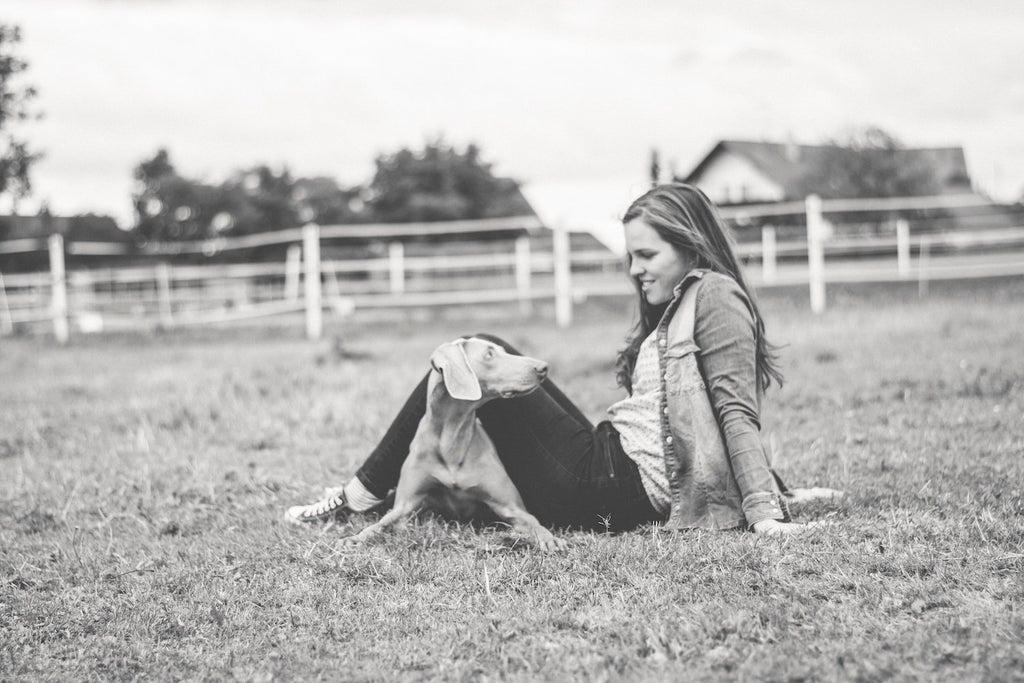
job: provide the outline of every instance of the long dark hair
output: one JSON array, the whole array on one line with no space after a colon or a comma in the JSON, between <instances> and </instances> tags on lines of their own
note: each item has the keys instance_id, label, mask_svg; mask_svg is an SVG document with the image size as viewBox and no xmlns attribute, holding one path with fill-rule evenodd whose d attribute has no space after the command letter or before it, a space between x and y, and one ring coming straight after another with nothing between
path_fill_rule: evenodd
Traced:
<instances>
[{"instance_id":1,"label":"long dark hair","mask_svg":"<svg viewBox=\"0 0 1024 683\"><path fill-rule=\"evenodd\" d=\"M696 266L727 275L734 279L750 300L754 315L756 330L756 371L759 391L767 390L773 380L782 386L784 378L778 368L775 347L766 340L764 324L755 298L743 275L735 255L732 236L709 198L697 187L681 183L673 183L655 186L631 204L622 219L623 225L640 218L680 253L696 256ZM639 320L627 340L627 345L619 354L617 364L617 379L620 386L632 392L631 377L642 342L657 326L668 304L652 305L647 303L638 280L633 278L639 301Z\"/></svg>"}]
</instances>

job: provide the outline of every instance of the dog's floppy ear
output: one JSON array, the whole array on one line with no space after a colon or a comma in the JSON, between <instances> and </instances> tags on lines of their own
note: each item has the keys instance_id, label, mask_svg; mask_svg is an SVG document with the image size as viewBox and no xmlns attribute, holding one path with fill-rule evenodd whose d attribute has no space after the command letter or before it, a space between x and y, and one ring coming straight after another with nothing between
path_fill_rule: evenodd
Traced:
<instances>
[{"instance_id":1,"label":"dog's floppy ear","mask_svg":"<svg viewBox=\"0 0 1024 683\"><path fill-rule=\"evenodd\" d=\"M482 390L477 377L470 364L464 349L464 338L440 345L431 356L431 366L441 374L448 392L454 399L475 401L482 397Z\"/></svg>"}]
</instances>

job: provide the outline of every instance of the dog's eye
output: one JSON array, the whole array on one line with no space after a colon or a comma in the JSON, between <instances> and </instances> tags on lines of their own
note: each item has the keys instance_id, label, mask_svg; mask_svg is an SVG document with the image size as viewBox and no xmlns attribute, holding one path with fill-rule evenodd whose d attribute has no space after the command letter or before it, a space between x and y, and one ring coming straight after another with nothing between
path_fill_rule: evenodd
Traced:
<instances>
[{"instance_id":1,"label":"dog's eye","mask_svg":"<svg viewBox=\"0 0 1024 683\"><path fill-rule=\"evenodd\" d=\"M492 359L494 357L495 353L494 349L489 348L485 354L485 358L488 360Z\"/></svg>"}]
</instances>

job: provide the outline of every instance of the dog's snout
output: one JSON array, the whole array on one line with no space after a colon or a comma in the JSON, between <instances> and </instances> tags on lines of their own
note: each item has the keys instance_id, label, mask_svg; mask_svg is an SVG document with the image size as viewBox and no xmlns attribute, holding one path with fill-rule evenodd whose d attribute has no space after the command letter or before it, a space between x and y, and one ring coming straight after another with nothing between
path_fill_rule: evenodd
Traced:
<instances>
[{"instance_id":1,"label":"dog's snout","mask_svg":"<svg viewBox=\"0 0 1024 683\"><path fill-rule=\"evenodd\" d=\"M547 363L541 362L536 365L534 369L538 377L542 380L546 378L548 371L548 367Z\"/></svg>"}]
</instances>

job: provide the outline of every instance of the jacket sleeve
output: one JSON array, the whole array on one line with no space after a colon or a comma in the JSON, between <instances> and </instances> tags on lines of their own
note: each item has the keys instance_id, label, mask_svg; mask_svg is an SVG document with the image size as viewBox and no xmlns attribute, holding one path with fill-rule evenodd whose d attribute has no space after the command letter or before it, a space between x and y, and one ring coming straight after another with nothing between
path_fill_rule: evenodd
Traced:
<instances>
[{"instance_id":1,"label":"jacket sleeve","mask_svg":"<svg viewBox=\"0 0 1024 683\"><path fill-rule=\"evenodd\" d=\"M735 281L719 274L710 274L704 279L696 301L694 341L700 349L700 364L712 406L721 428L736 480L743 498L742 507L748 525L770 518L784 518L764 447L759 435L760 424L756 366L756 330L753 311L748 298Z\"/></svg>"}]
</instances>

